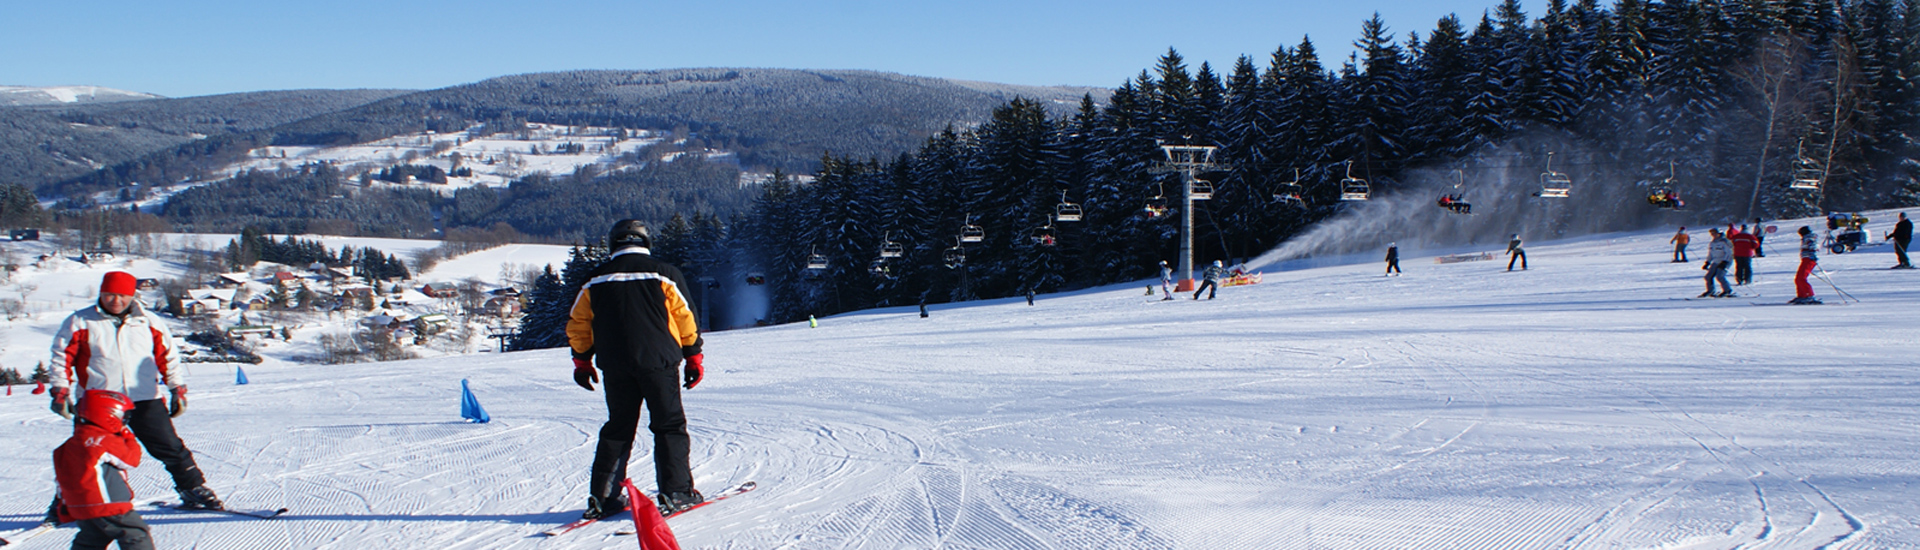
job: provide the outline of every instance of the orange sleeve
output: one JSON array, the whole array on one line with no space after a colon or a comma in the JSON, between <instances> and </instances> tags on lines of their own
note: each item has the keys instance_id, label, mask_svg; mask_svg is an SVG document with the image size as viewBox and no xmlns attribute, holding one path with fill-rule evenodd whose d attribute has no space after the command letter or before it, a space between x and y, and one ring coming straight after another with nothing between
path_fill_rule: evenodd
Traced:
<instances>
[{"instance_id":1,"label":"orange sleeve","mask_svg":"<svg viewBox=\"0 0 1920 550\"><path fill-rule=\"evenodd\" d=\"M566 331L571 349L576 357L588 356L594 349L594 337L592 327L593 313L588 289L582 288L571 311L569 320L566 326Z\"/></svg>"},{"instance_id":2,"label":"orange sleeve","mask_svg":"<svg viewBox=\"0 0 1920 550\"><path fill-rule=\"evenodd\" d=\"M669 328L678 343L685 349L694 346L700 342L696 320L684 298L676 287L669 282L663 282L666 298L666 305L669 316Z\"/></svg>"}]
</instances>

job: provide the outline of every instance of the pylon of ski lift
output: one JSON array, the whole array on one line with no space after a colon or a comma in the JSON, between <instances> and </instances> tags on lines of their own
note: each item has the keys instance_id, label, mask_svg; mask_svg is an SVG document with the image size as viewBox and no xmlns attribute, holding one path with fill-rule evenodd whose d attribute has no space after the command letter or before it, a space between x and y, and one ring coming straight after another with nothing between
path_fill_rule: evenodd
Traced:
<instances>
[{"instance_id":1,"label":"pylon of ski lift","mask_svg":"<svg viewBox=\"0 0 1920 550\"><path fill-rule=\"evenodd\" d=\"M1056 208L1056 220L1062 222L1073 222L1080 221L1083 213L1081 207L1077 204L1067 201L1067 192L1063 189L1061 192L1061 199Z\"/></svg>"},{"instance_id":2,"label":"pylon of ski lift","mask_svg":"<svg viewBox=\"0 0 1920 550\"><path fill-rule=\"evenodd\" d=\"M1572 183L1570 177L1563 173L1553 171L1551 164L1555 152L1549 152L1547 158L1547 170L1540 175L1542 190L1535 195L1545 198L1564 198L1569 197Z\"/></svg>"},{"instance_id":3,"label":"pylon of ski lift","mask_svg":"<svg viewBox=\"0 0 1920 550\"><path fill-rule=\"evenodd\" d=\"M1341 184L1341 191L1340 200L1348 202L1366 201L1371 199L1370 185L1367 180L1355 177L1352 173L1352 162L1349 158L1346 162L1346 175Z\"/></svg>"}]
</instances>

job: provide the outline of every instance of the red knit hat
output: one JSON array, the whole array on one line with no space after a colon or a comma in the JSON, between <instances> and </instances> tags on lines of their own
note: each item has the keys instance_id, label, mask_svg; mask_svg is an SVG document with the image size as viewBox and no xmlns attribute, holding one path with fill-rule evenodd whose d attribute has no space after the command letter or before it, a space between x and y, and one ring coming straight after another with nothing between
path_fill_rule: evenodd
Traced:
<instances>
[{"instance_id":1,"label":"red knit hat","mask_svg":"<svg viewBox=\"0 0 1920 550\"><path fill-rule=\"evenodd\" d=\"M114 271L106 274L103 279L100 292L125 295L134 295L137 291L137 280L132 274L121 271Z\"/></svg>"}]
</instances>

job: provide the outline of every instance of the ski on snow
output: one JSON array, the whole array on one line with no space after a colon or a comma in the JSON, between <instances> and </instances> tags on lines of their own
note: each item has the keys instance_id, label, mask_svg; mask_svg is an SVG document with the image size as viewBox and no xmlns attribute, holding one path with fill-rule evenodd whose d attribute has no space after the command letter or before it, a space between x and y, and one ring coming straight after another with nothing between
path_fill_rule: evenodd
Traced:
<instances>
[{"instance_id":1,"label":"ski on snow","mask_svg":"<svg viewBox=\"0 0 1920 550\"><path fill-rule=\"evenodd\" d=\"M757 482L749 481L728 489L711 497L707 497L701 503L670 513L663 514L664 519L670 519L706 506L710 504L749 492L757 488ZM627 536L636 534L635 529L627 528L616 531L615 535Z\"/></svg>"},{"instance_id":2,"label":"ski on snow","mask_svg":"<svg viewBox=\"0 0 1920 550\"><path fill-rule=\"evenodd\" d=\"M288 512L287 508L252 510L218 509L199 507L190 507L178 502L162 501L156 501L148 504L157 508L174 511L185 512L194 512L215 513L259 519L272 519Z\"/></svg>"},{"instance_id":3,"label":"ski on snow","mask_svg":"<svg viewBox=\"0 0 1920 550\"><path fill-rule=\"evenodd\" d=\"M665 517L670 518L717 501L748 492L757 487L756 482L748 481L732 487L713 496L707 498L700 504L669 514L665 514ZM543 531L538 534L549 537L558 536L587 526L607 518L589 519L584 518ZM631 529L623 529L615 534L624 535L631 535L636 532ZM617 515L606 517L616 517Z\"/></svg>"},{"instance_id":4,"label":"ski on snow","mask_svg":"<svg viewBox=\"0 0 1920 550\"><path fill-rule=\"evenodd\" d=\"M0 537L0 547L3 547L23 542L34 537L52 531L58 526L52 523L41 523L39 525L6 534Z\"/></svg>"}]
</instances>

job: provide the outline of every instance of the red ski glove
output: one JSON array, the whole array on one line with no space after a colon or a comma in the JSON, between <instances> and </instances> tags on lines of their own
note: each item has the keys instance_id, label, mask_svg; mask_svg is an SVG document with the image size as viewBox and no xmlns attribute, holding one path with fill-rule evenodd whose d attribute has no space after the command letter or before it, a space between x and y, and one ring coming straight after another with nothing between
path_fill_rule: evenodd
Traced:
<instances>
[{"instance_id":1,"label":"red ski glove","mask_svg":"<svg viewBox=\"0 0 1920 550\"><path fill-rule=\"evenodd\" d=\"M55 387L50 391L51 395L51 400L50 407L53 412L67 419L72 419L72 414L71 403L67 400L69 393L66 388Z\"/></svg>"},{"instance_id":2,"label":"red ski glove","mask_svg":"<svg viewBox=\"0 0 1920 550\"><path fill-rule=\"evenodd\" d=\"M183 385L172 388L172 394L173 398L170 404L169 416L176 419L185 413L187 406L187 401L186 397L187 391L187 387Z\"/></svg>"},{"instance_id":3,"label":"red ski glove","mask_svg":"<svg viewBox=\"0 0 1920 550\"><path fill-rule=\"evenodd\" d=\"M596 371L590 361L586 359L574 358L573 360L574 368L573 377L577 384L589 391L595 390L593 384L600 381Z\"/></svg>"},{"instance_id":4,"label":"red ski glove","mask_svg":"<svg viewBox=\"0 0 1920 550\"><path fill-rule=\"evenodd\" d=\"M696 354L685 358L685 382L684 387L687 389L692 389L703 379L704 371L703 362L704 354Z\"/></svg>"}]
</instances>

